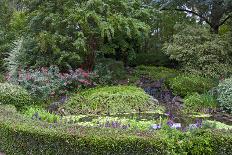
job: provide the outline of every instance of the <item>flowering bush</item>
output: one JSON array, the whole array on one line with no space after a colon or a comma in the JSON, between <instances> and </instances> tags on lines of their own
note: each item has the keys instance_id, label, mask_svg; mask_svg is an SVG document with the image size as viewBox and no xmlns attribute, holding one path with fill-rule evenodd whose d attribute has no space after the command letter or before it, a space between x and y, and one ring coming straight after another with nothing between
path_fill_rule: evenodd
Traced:
<instances>
[{"instance_id":1,"label":"flowering bush","mask_svg":"<svg viewBox=\"0 0 232 155\"><path fill-rule=\"evenodd\" d=\"M0 104L11 104L16 106L17 107L22 107L22 106L31 104L31 99L29 93L24 89L19 86L7 83L0 83Z\"/></svg>"},{"instance_id":2,"label":"flowering bush","mask_svg":"<svg viewBox=\"0 0 232 155\"><path fill-rule=\"evenodd\" d=\"M93 74L85 71L81 69L73 70L69 70L69 72L67 73L60 73L59 68L55 66L52 66L48 68L43 67L39 69L19 70L17 75L7 77L7 80L13 83L18 84L30 91L30 93L34 96L36 96L45 99L51 96L58 96L63 95L70 91L91 85L92 84L91 79L91 78Z\"/></svg>"}]
</instances>

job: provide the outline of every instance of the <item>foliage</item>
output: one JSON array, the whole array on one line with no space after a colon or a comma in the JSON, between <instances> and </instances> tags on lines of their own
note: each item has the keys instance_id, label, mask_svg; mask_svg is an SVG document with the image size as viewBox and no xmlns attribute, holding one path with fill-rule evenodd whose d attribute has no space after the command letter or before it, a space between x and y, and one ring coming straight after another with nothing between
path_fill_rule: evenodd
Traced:
<instances>
[{"instance_id":1,"label":"foliage","mask_svg":"<svg viewBox=\"0 0 232 155\"><path fill-rule=\"evenodd\" d=\"M231 0L204 0L206 1L198 0L169 0L165 1L159 1L157 2L161 2L162 8L161 6L161 10L170 10L184 12L189 15L190 14L202 24L204 22L210 26L211 33L212 32L217 34L219 30L220 26L224 25L228 19L229 20L231 18L232 8L232 4Z\"/></svg>"},{"instance_id":2,"label":"foliage","mask_svg":"<svg viewBox=\"0 0 232 155\"><path fill-rule=\"evenodd\" d=\"M1 137L0 146L1 150L8 154L26 154L30 153L35 154L189 154L230 154L232 137L230 131L225 132L221 131L201 130L197 130L193 132L182 132L175 130L162 130L155 132L141 132L103 128L94 128L71 125L59 125L59 124L51 126L51 124L46 122L34 121L28 118L24 118L19 114L7 111L1 108L0 113L0 133Z\"/></svg>"},{"instance_id":3,"label":"foliage","mask_svg":"<svg viewBox=\"0 0 232 155\"><path fill-rule=\"evenodd\" d=\"M30 96L28 92L24 89L19 86L7 83L0 83L0 103L3 104L10 104L14 105L18 108L20 108L25 105L29 105L32 104L32 101Z\"/></svg>"},{"instance_id":4,"label":"foliage","mask_svg":"<svg viewBox=\"0 0 232 155\"><path fill-rule=\"evenodd\" d=\"M108 84L115 84L117 80L124 79L126 77L126 73L123 62L119 61L116 61L112 59L108 58L101 58L103 59L98 59L98 60L95 66L94 72L95 72L97 76L95 82L98 84L103 84L101 85Z\"/></svg>"},{"instance_id":5,"label":"foliage","mask_svg":"<svg viewBox=\"0 0 232 155\"><path fill-rule=\"evenodd\" d=\"M4 75L0 73L0 83L3 83L5 80L5 76Z\"/></svg>"},{"instance_id":6,"label":"foliage","mask_svg":"<svg viewBox=\"0 0 232 155\"><path fill-rule=\"evenodd\" d=\"M140 78L140 77L144 76L148 76L154 80L157 80L164 79L168 81L171 78L175 77L180 74L180 72L174 69L172 69L164 67L147 66L139 66L135 68L134 74L135 76Z\"/></svg>"},{"instance_id":7,"label":"foliage","mask_svg":"<svg viewBox=\"0 0 232 155\"><path fill-rule=\"evenodd\" d=\"M152 103L151 99L150 98L142 89L132 86L111 86L113 87L108 87L96 88L90 89L81 93L76 96L75 95L69 100L67 104L72 106L75 105L75 111L79 111L79 113L101 113L110 114L121 113L137 111L144 111L149 110L149 108L155 107L155 103ZM83 97L84 99L85 102L83 102Z\"/></svg>"},{"instance_id":8,"label":"foliage","mask_svg":"<svg viewBox=\"0 0 232 155\"><path fill-rule=\"evenodd\" d=\"M200 111L201 111L205 109L215 109L217 107L217 103L216 99L212 96L208 94L201 94L201 95L197 93L192 93L194 94L188 95L186 96L184 100L184 104L186 109L193 111L193 110Z\"/></svg>"},{"instance_id":9,"label":"foliage","mask_svg":"<svg viewBox=\"0 0 232 155\"><path fill-rule=\"evenodd\" d=\"M23 114L27 117L31 118L32 119L36 119L49 122L49 123L53 123L58 122L58 121L60 117L59 115L58 117L58 115L47 112L46 110L40 107L34 106L29 106L24 108L26 109L23 112Z\"/></svg>"},{"instance_id":10,"label":"foliage","mask_svg":"<svg viewBox=\"0 0 232 155\"><path fill-rule=\"evenodd\" d=\"M229 130L227 129L231 130L232 128L232 126L230 125L225 124L217 121L206 120L205 122L204 120L203 126L208 127L206 128L217 129L222 129Z\"/></svg>"},{"instance_id":11,"label":"foliage","mask_svg":"<svg viewBox=\"0 0 232 155\"><path fill-rule=\"evenodd\" d=\"M27 16L25 12L23 11L14 11L12 14L12 16L9 24L10 30L15 36L16 34L15 38L20 37L26 32L26 24Z\"/></svg>"},{"instance_id":12,"label":"foliage","mask_svg":"<svg viewBox=\"0 0 232 155\"><path fill-rule=\"evenodd\" d=\"M175 95L179 95L183 97L189 94L195 93L196 92L200 94L204 93L208 91L214 87L217 86L217 82L211 79L202 77L196 75L190 74L182 74L178 76L169 80L171 89L172 89Z\"/></svg>"},{"instance_id":13,"label":"foliage","mask_svg":"<svg viewBox=\"0 0 232 155\"><path fill-rule=\"evenodd\" d=\"M228 112L232 113L232 78L227 78L229 79L225 79L225 80L220 82L217 88L218 94L218 100L220 104L220 107L224 110Z\"/></svg>"},{"instance_id":14,"label":"foliage","mask_svg":"<svg viewBox=\"0 0 232 155\"><path fill-rule=\"evenodd\" d=\"M14 42L14 48L8 53L8 57L5 58L5 65L10 75L15 75L22 65L23 60L24 61L28 61L27 57L28 55L22 51L23 41L24 40L20 39ZM25 67L24 65L23 67Z\"/></svg>"},{"instance_id":15,"label":"foliage","mask_svg":"<svg viewBox=\"0 0 232 155\"><path fill-rule=\"evenodd\" d=\"M6 0L1 0L0 3L0 70L1 72L4 71L4 67L3 65L4 63L3 59L5 58L5 54L9 51L10 47L10 42L12 39L12 33L10 32L9 23L10 20L12 16L12 10L8 7L7 2Z\"/></svg>"},{"instance_id":16,"label":"foliage","mask_svg":"<svg viewBox=\"0 0 232 155\"><path fill-rule=\"evenodd\" d=\"M92 66L94 62L94 56L96 51L102 51L102 53L108 53L115 54L117 50L122 55L126 56L129 52L133 52L138 46L144 43L144 38L148 37L149 27L145 22L151 15L148 13L149 9L142 7L143 3L140 1L134 0L130 2L123 0L118 1L98 0L77 1L73 0L65 1L60 0L55 2L51 0L44 2L39 2L36 0L29 1L25 0L24 3L26 11L28 15L27 26L27 33L36 44L37 52L30 57L35 59L35 61L31 66L43 63L42 66L58 65L61 68L65 70L71 66L73 68L77 68L83 61L88 67L88 65ZM44 62L40 60L45 59ZM27 50L31 50L28 47Z\"/></svg>"},{"instance_id":17,"label":"foliage","mask_svg":"<svg viewBox=\"0 0 232 155\"><path fill-rule=\"evenodd\" d=\"M177 60L181 65L183 70L196 74L204 76L208 76L218 78L221 76L229 76L232 72L232 61L231 63L232 57L231 44L228 42L229 38L222 36L211 34L204 28L190 26L186 26L182 31L175 35L172 42L164 44L164 52L169 55L171 59ZM183 27L178 27L181 28Z\"/></svg>"},{"instance_id":18,"label":"foliage","mask_svg":"<svg viewBox=\"0 0 232 155\"><path fill-rule=\"evenodd\" d=\"M148 53L140 53L136 54L136 58L131 60L129 63L130 66L142 66L140 65L149 66L170 66L171 63L168 57L163 53L159 51L160 52Z\"/></svg>"},{"instance_id":19,"label":"foliage","mask_svg":"<svg viewBox=\"0 0 232 155\"><path fill-rule=\"evenodd\" d=\"M68 73L61 73L58 68L59 67L53 66L48 67L50 68L43 67L39 69L17 70L17 74L9 75L8 77L8 81L20 85L29 91L32 95L41 99L46 99L50 97L51 96L58 96L67 94L67 91L72 91L76 89L91 85L91 78L92 74L81 69L71 70L70 69Z\"/></svg>"}]
</instances>

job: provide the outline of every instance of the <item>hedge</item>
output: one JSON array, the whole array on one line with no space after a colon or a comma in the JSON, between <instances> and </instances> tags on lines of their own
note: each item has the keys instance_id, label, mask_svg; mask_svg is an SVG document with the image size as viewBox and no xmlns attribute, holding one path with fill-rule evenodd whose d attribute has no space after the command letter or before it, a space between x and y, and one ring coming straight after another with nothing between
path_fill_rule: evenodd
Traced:
<instances>
[{"instance_id":1,"label":"hedge","mask_svg":"<svg viewBox=\"0 0 232 155\"><path fill-rule=\"evenodd\" d=\"M79 154L83 155L100 154L208 154L230 154L232 147L232 132L228 131L226 132L222 131L198 130L191 132L182 132L175 130L164 130L149 132L145 132L111 129L89 128L76 125L49 124L45 122L35 121L25 118L23 116L12 111L7 111L0 108L0 152L4 152L8 155L14 155L12 154L23 155L31 154L42 155L67 155L75 155Z\"/></svg>"}]
</instances>

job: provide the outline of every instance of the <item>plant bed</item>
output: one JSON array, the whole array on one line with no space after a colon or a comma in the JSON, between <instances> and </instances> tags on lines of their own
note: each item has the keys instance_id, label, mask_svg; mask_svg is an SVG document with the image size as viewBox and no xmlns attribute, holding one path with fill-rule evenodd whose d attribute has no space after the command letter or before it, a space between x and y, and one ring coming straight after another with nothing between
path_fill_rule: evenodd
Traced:
<instances>
[{"instance_id":1,"label":"plant bed","mask_svg":"<svg viewBox=\"0 0 232 155\"><path fill-rule=\"evenodd\" d=\"M173 129L164 129L153 131L130 130L109 128L89 127L73 124L48 123L42 121L29 119L9 108L5 108L5 106L0 106L0 133L1 137L0 146L0 150L8 154L17 154L21 155L28 154L229 154L232 147L232 132L229 130L225 131L221 130L200 129L184 132Z\"/></svg>"}]
</instances>

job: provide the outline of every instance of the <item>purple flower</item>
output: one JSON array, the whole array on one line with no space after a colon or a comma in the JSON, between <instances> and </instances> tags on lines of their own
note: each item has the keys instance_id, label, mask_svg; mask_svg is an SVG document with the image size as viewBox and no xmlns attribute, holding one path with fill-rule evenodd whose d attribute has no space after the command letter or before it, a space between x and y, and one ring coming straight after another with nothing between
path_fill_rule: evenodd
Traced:
<instances>
[{"instance_id":1,"label":"purple flower","mask_svg":"<svg viewBox=\"0 0 232 155\"><path fill-rule=\"evenodd\" d=\"M109 128L107 127L110 127L110 122L108 121L106 121L105 126L105 127Z\"/></svg>"},{"instance_id":2,"label":"purple flower","mask_svg":"<svg viewBox=\"0 0 232 155\"><path fill-rule=\"evenodd\" d=\"M196 119L196 126L198 127L202 127L202 119Z\"/></svg>"},{"instance_id":3,"label":"purple flower","mask_svg":"<svg viewBox=\"0 0 232 155\"><path fill-rule=\"evenodd\" d=\"M167 123L168 126L171 127L173 126L174 122L172 120L168 120Z\"/></svg>"},{"instance_id":4,"label":"purple flower","mask_svg":"<svg viewBox=\"0 0 232 155\"><path fill-rule=\"evenodd\" d=\"M111 125L113 128L117 128L118 125L116 121L112 121Z\"/></svg>"},{"instance_id":5,"label":"purple flower","mask_svg":"<svg viewBox=\"0 0 232 155\"><path fill-rule=\"evenodd\" d=\"M126 125L122 125L122 129L128 129L128 126Z\"/></svg>"}]
</instances>

